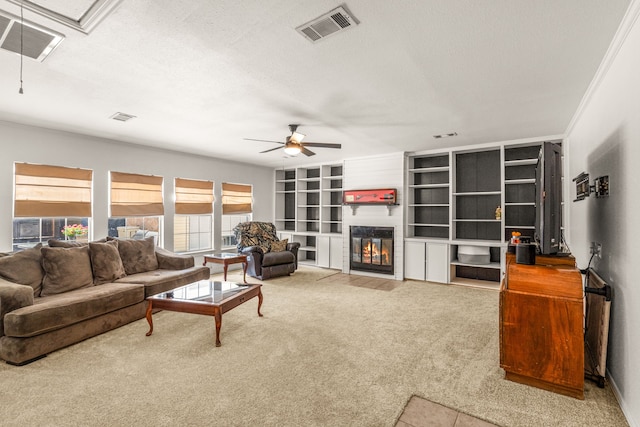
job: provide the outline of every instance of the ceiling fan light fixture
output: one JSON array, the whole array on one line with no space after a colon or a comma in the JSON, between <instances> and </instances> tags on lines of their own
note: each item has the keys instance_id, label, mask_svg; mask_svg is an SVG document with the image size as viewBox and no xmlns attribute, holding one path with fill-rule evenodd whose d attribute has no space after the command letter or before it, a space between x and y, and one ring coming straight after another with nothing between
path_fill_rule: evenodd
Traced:
<instances>
[{"instance_id":1,"label":"ceiling fan light fixture","mask_svg":"<svg viewBox=\"0 0 640 427\"><path fill-rule=\"evenodd\" d=\"M284 152L288 155L295 156L301 153L301 147L299 143L291 141L287 141L284 148Z\"/></svg>"},{"instance_id":2,"label":"ceiling fan light fixture","mask_svg":"<svg viewBox=\"0 0 640 427\"><path fill-rule=\"evenodd\" d=\"M303 139L305 136L305 135L294 131L290 137L291 140L297 143L300 143Z\"/></svg>"}]
</instances>

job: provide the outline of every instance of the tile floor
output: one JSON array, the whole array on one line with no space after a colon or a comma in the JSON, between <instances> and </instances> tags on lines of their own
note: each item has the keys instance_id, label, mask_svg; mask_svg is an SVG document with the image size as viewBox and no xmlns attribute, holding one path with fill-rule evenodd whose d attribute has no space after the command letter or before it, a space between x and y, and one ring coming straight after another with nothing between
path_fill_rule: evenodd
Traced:
<instances>
[{"instance_id":1,"label":"tile floor","mask_svg":"<svg viewBox=\"0 0 640 427\"><path fill-rule=\"evenodd\" d=\"M430 401L416 396L412 396L395 426L398 427L495 427L495 425L482 420Z\"/></svg>"}]
</instances>

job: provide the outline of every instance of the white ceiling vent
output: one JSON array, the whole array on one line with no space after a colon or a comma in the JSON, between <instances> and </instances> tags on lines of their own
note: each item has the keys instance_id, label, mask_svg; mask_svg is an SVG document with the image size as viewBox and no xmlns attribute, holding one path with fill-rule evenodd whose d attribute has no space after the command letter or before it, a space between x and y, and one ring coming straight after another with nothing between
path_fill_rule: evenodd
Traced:
<instances>
[{"instance_id":1,"label":"white ceiling vent","mask_svg":"<svg viewBox=\"0 0 640 427\"><path fill-rule=\"evenodd\" d=\"M28 57L41 62L57 47L64 38L64 35L31 22L25 20L23 27L21 24L21 18L0 10L0 48L12 52Z\"/></svg>"},{"instance_id":2,"label":"white ceiling vent","mask_svg":"<svg viewBox=\"0 0 640 427\"><path fill-rule=\"evenodd\" d=\"M134 118L136 118L136 116L124 113L118 112L113 115L110 118L117 121L125 122Z\"/></svg>"},{"instance_id":3,"label":"white ceiling vent","mask_svg":"<svg viewBox=\"0 0 640 427\"><path fill-rule=\"evenodd\" d=\"M343 5L319 17L296 28L296 30L308 40L314 43L333 34L346 30L360 23L353 15L348 12Z\"/></svg>"}]
</instances>

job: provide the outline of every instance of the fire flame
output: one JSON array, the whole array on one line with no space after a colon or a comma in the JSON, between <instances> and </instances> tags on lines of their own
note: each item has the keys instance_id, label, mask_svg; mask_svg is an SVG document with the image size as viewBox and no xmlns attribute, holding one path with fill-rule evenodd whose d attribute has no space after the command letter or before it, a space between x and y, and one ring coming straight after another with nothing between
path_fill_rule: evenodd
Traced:
<instances>
[{"instance_id":1,"label":"fire flame","mask_svg":"<svg viewBox=\"0 0 640 427\"><path fill-rule=\"evenodd\" d=\"M362 249L362 255L363 259L369 259L372 264L377 264L388 265L391 263L389 257L389 253L388 249L384 248L380 249L378 243L369 241Z\"/></svg>"}]
</instances>

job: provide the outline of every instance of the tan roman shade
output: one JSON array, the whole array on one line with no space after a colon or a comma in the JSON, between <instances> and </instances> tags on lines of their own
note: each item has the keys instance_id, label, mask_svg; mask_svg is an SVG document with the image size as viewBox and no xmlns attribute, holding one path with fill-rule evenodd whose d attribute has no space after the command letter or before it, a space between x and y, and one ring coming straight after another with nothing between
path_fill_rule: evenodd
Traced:
<instances>
[{"instance_id":1,"label":"tan roman shade","mask_svg":"<svg viewBox=\"0 0 640 427\"><path fill-rule=\"evenodd\" d=\"M250 185L226 183L222 183L222 211L223 215L232 214L244 214L252 212L252 186Z\"/></svg>"},{"instance_id":2,"label":"tan roman shade","mask_svg":"<svg viewBox=\"0 0 640 427\"><path fill-rule=\"evenodd\" d=\"M92 171L90 170L55 166L20 163L15 163L15 192L14 217L92 217L91 203Z\"/></svg>"},{"instance_id":3,"label":"tan roman shade","mask_svg":"<svg viewBox=\"0 0 640 427\"><path fill-rule=\"evenodd\" d=\"M177 178L175 180L175 214L209 214L213 213L213 206L214 198L213 187L214 183L211 181L196 180Z\"/></svg>"},{"instance_id":4,"label":"tan roman shade","mask_svg":"<svg viewBox=\"0 0 640 427\"><path fill-rule=\"evenodd\" d=\"M111 172L111 216L116 217L139 216L156 216L164 214L162 187L163 182L163 178L157 176L133 174L116 172Z\"/></svg>"}]
</instances>

